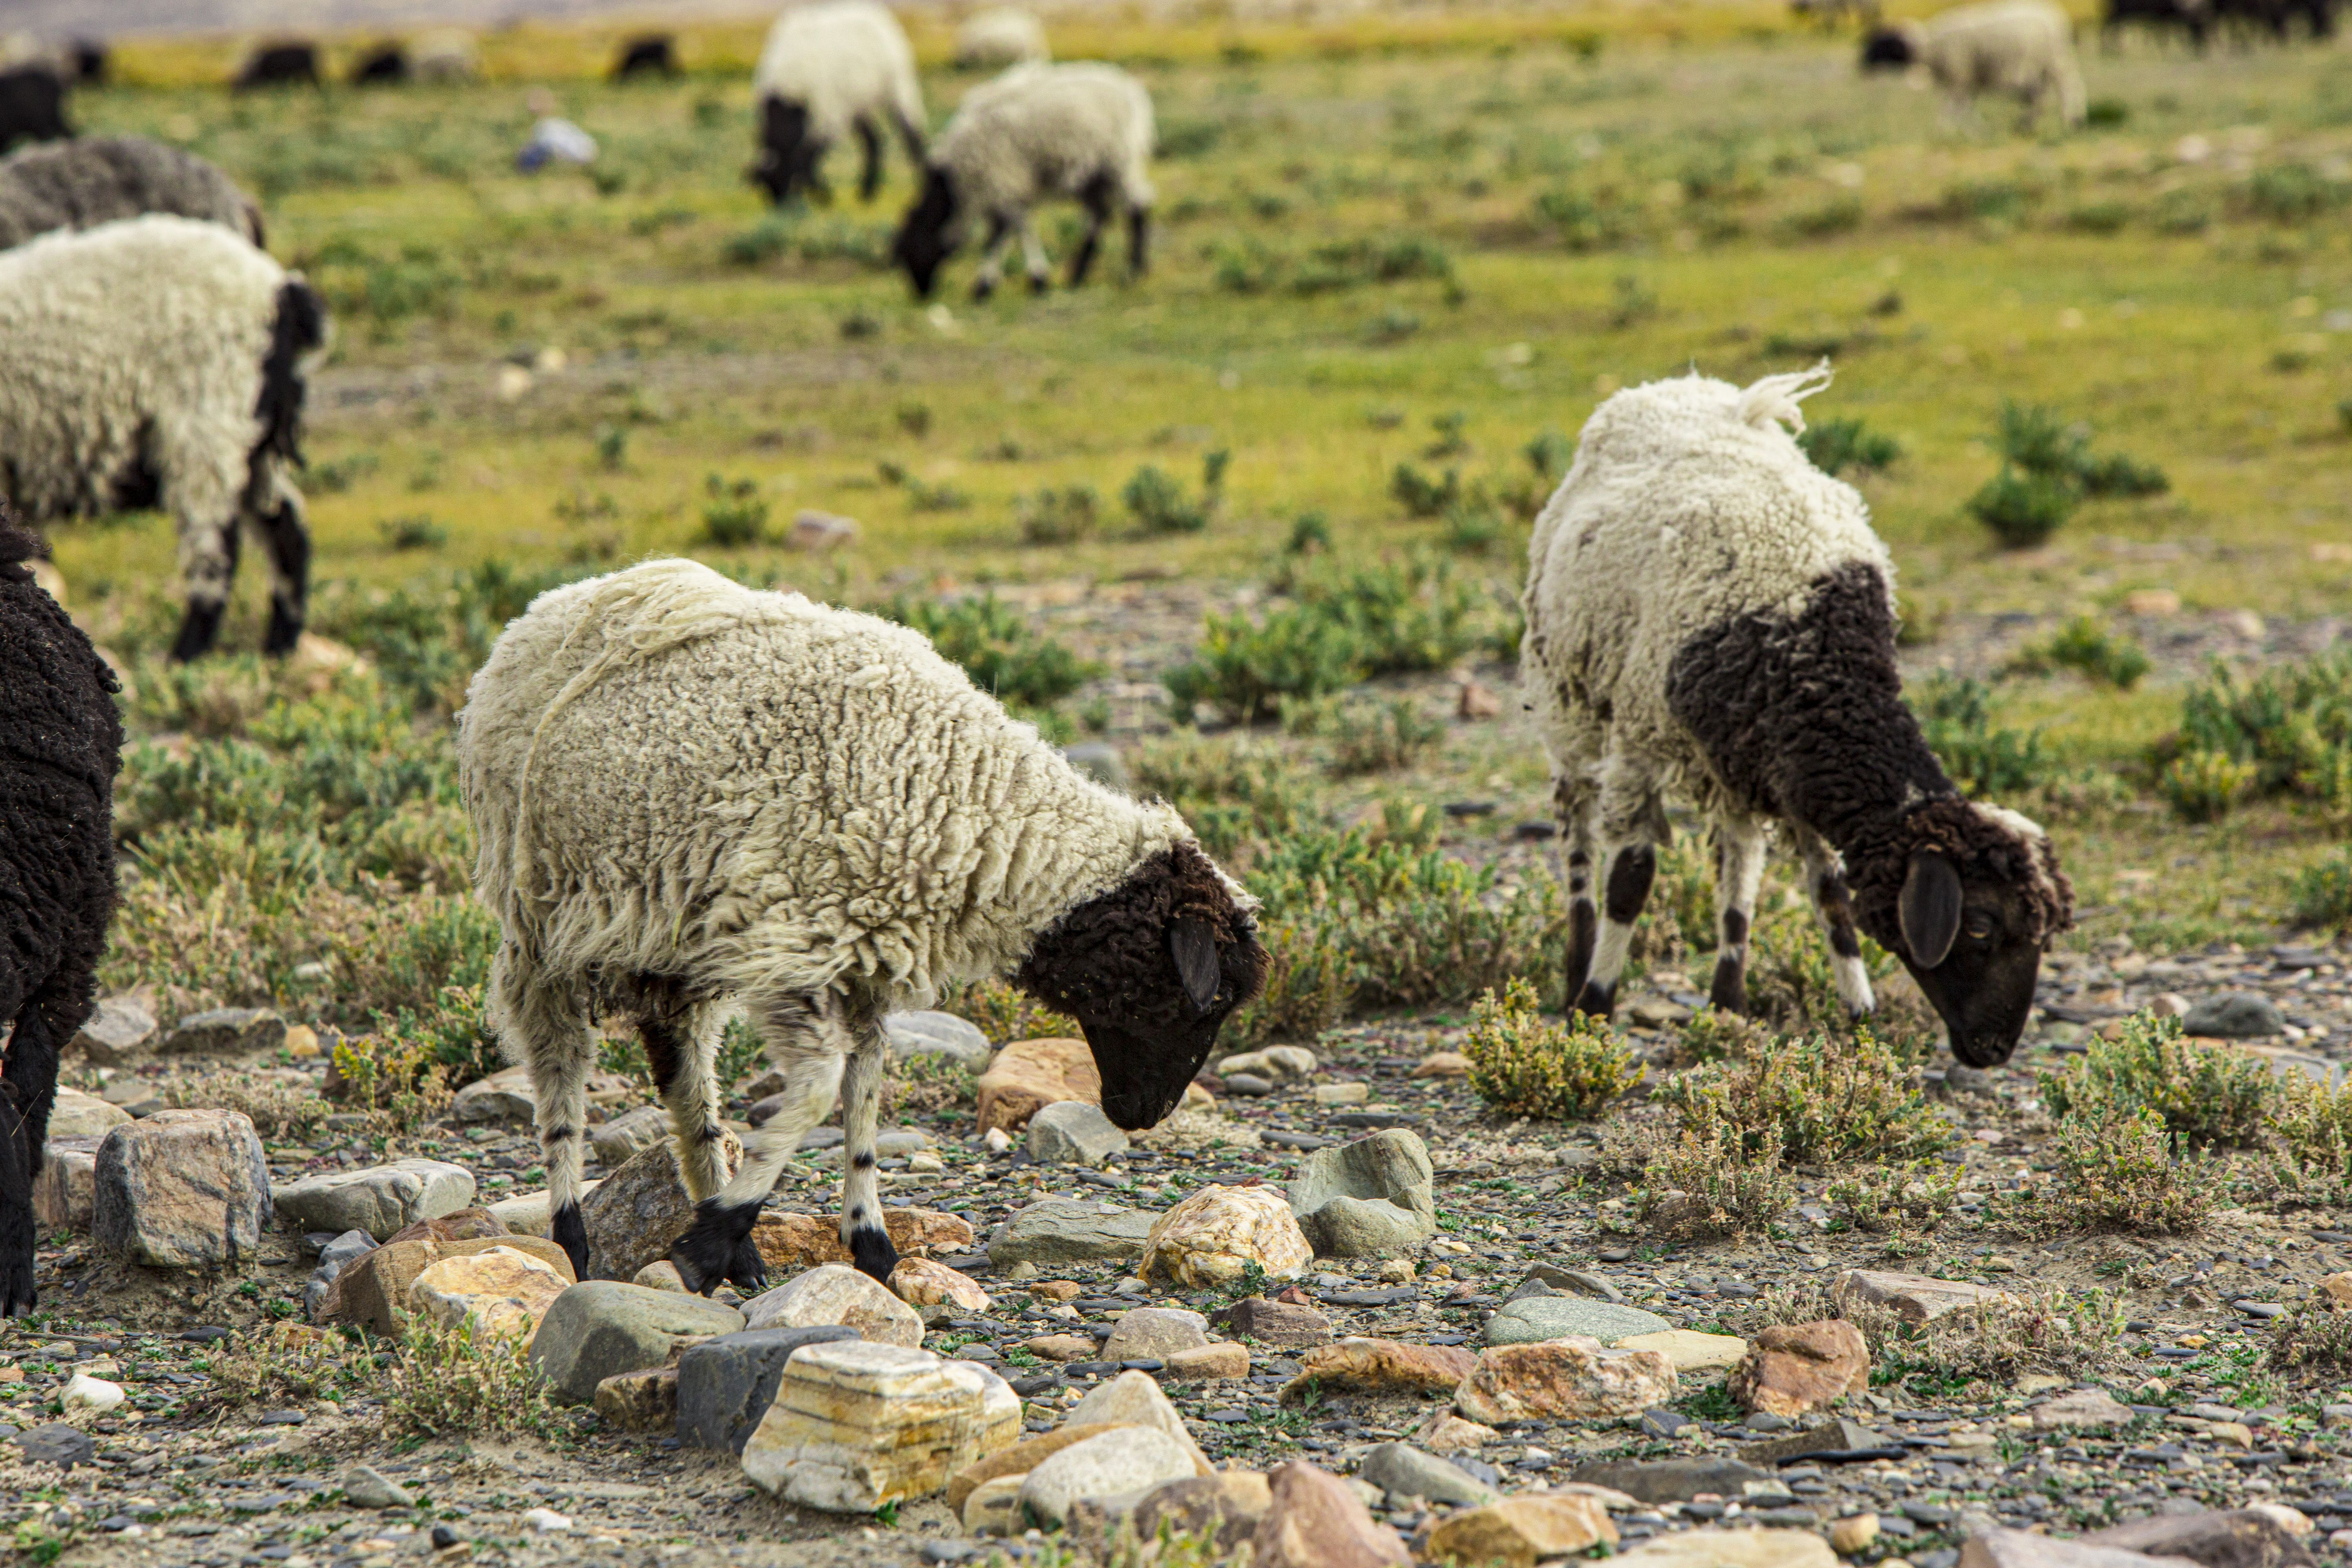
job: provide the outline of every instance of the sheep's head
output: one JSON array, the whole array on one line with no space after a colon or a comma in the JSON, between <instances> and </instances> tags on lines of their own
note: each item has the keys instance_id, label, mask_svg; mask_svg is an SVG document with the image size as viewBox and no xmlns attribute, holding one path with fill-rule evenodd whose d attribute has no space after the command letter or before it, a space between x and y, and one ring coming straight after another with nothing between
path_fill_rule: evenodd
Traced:
<instances>
[{"instance_id":1,"label":"sheep's head","mask_svg":"<svg viewBox=\"0 0 2352 1568\"><path fill-rule=\"evenodd\" d=\"M961 244L961 214L953 182L945 172L935 165L926 168L921 194L907 214L893 246L894 259L906 269L917 297L928 300L933 292L939 268Z\"/></svg>"},{"instance_id":2,"label":"sheep's head","mask_svg":"<svg viewBox=\"0 0 2352 1568\"><path fill-rule=\"evenodd\" d=\"M781 205L799 189L819 194L818 165L827 147L823 141L812 135L806 105L771 96L763 98L760 157L750 172L751 180L767 189L772 202Z\"/></svg>"},{"instance_id":3,"label":"sheep's head","mask_svg":"<svg viewBox=\"0 0 2352 1568\"><path fill-rule=\"evenodd\" d=\"M1112 1122L1129 1131L1154 1124L1173 1110L1207 1058L1224 1018L1259 993L1269 963L1249 910L1210 860L1189 841L1146 859L1123 882L1068 911L1036 944L1017 975L1018 984L1045 1003L1077 1018L1091 1048L1102 1083L1102 1109Z\"/></svg>"},{"instance_id":4,"label":"sheep's head","mask_svg":"<svg viewBox=\"0 0 2352 1568\"><path fill-rule=\"evenodd\" d=\"M1953 1052L1963 1063L1982 1068L2004 1063L2014 1049L2033 1006L2040 959L2051 938L2072 924L2073 890L2042 829L2023 816L1998 807L1948 797L1928 802L1905 814L1888 847L1853 866L1856 920L1869 934L1900 959L1947 1026Z\"/></svg>"},{"instance_id":5,"label":"sheep's head","mask_svg":"<svg viewBox=\"0 0 2352 1568\"><path fill-rule=\"evenodd\" d=\"M1917 61L1919 40L1916 24L1898 24L1874 27L1865 37L1860 62L1862 70L1906 69Z\"/></svg>"}]
</instances>

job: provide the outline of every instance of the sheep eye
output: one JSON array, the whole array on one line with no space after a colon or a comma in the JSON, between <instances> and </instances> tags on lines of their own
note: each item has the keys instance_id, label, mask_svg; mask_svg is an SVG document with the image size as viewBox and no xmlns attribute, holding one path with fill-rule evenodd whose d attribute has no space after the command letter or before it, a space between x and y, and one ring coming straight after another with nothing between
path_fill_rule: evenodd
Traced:
<instances>
[{"instance_id":1,"label":"sheep eye","mask_svg":"<svg viewBox=\"0 0 2352 1568\"><path fill-rule=\"evenodd\" d=\"M1969 939L1982 941L1991 934L1992 923L1989 918L1979 916L1968 921L1965 927L1966 932Z\"/></svg>"}]
</instances>

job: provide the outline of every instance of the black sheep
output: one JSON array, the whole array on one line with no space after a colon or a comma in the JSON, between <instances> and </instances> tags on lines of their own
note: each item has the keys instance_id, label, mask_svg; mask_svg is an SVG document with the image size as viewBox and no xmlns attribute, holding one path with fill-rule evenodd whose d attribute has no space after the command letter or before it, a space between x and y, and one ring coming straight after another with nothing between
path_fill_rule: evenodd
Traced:
<instances>
[{"instance_id":1,"label":"black sheep","mask_svg":"<svg viewBox=\"0 0 2352 1568\"><path fill-rule=\"evenodd\" d=\"M287 41L265 46L250 56L232 84L238 90L297 85L317 87L321 84L317 46L304 41Z\"/></svg>"},{"instance_id":2,"label":"black sheep","mask_svg":"<svg viewBox=\"0 0 2352 1568\"><path fill-rule=\"evenodd\" d=\"M0 1079L0 1316L20 1315L35 1308L33 1185L41 1167L60 1053L93 1010L95 979L116 892L110 797L122 740L112 675L85 636L36 582L25 563L37 555L40 543L0 511L0 1021L12 1025Z\"/></svg>"},{"instance_id":3,"label":"black sheep","mask_svg":"<svg viewBox=\"0 0 2352 1568\"><path fill-rule=\"evenodd\" d=\"M66 139L73 134L64 116L65 85L56 71L46 64L32 64L0 71L0 153L24 140L39 142Z\"/></svg>"},{"instance_id":4,"label":"black sheep","mask_svg":"<svg viewBox=\"0 0 2352 1568\"><path fill-rule=\"evenodd\" d=\"M641 75L653 75L666 78L677 75L678 69L673 38L666 33L636 37L625 41L611 72L613 81L628 81Z\"/></svg>"},{"instance_id":5,"label":"black sheep","mask_svg":"<svg viewBox=\"0 0 2352 1568\"><path fill-rule=\"evenodd\" d=\"M349 79L353 86L402 85L411 79L412 69L405 49L398 42L387 42L363 55L351 68Z\"/></svg>"}]
</instances>

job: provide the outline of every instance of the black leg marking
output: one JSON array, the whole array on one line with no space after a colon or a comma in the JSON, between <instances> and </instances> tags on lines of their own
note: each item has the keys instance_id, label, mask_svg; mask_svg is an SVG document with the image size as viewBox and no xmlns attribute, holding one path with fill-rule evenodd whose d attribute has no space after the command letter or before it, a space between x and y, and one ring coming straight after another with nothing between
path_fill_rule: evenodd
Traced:
<instances>
[{"instance_id":1,"label":"black leg marking","mask_svg":"<svg viewBox=\"0 0 2352 1568\"><path fill-rule=\"evenodd\" d=\"M1598 916L1594 902L1588 897L1578 897L1571 902L1569 923L1569 937L1565 974L1567 995L1577 996L1582 993L1590 972L1597 941Z\"/></svg>"},{"instance_id":2,"label":"black leg marking","mask_svg":"<svg viewBox=\"0 0 2352 1568\"><path fill-rule=\"evenodd\" d=\"M696 1219L670 1250L669 1258L688 1290L708 1296L720 1282L731 1282L749 1295L765 1288L765 1266L751 1238L762 1205L759 1201L730 1206L714 1196L696 1205Z\"/></svg>"},{"instance_id":3,"label":"black leg marking","mask_svg":"<svg viewBox=\"0 0 2352 1568\"><path fill-rule=\"evenodd\" d=\"M851 1164L857 1169L870 1169L876 1164L876 1157L872 1152L861 1150L852 1156Z\"/></svg>"},{"instance_id":4,"label":"black leg marking","mask_svg":"<svg viewBox=\"0 0 2352 1568\"><path fill-rule=\"evenodd\" d=\"M1712 1005L1722 1010L1744 1015L1747 1011L1745 993L1743 958L1727 952L1718 957L1714 973L1709 999Z\"/></svg>"},{"instance_id":5,"label":"black leg marking","mask_svg":"<svg viewBox=\"0 0 2352 1568\"><path fill-rule=\"evenodd\" d=\"M1587 982L1582 987L1574 1005L1574 1010L1602 1020L1609 1020L1613 1015L1614 984L1605 984L1596 982Z\"/></svg>"},{"instance_id":6,"label":"black leg marking","mask_svg":"<svg viewBox=\"0 0 2352 1568\"><path fill-rule=\"evenodd\" d=\"M277 581L263 652L274 657L292 651L306 622L307 587L312 544L299 510L290 502L282 502L261 519L258 525Z\"/></svg>"},{"instance_id":7,"label":"black leg marking","mask_svg":"<svg viewBox=\"0 0 2352 1568\"><path fill-rule=\"evenodd\" d=\"M1129 271L1131 278L1141 278L1149 272L1150 213L1147 208L1131 208L1128 216L1129 232Z\"/></svg>"},{"instance_id":8,"label":"black leg marking","mask_svg":"<svg viewBox=\"0 0 2352 1568\"><path fill-rule=\"evenodd\" d=\"M1749 923L1747 915L1740 910L1735 908L1724 911L1721 920L1721 934L1723 942L1728 945L1742 945L1748 941Z\"/></svg>"},{"instance_id":9,"label":"black leg marking","mask_svg":"<svg viewBox=\"0 0 2352 1568\"><path fill-rule=\"evenodd\" d=\"M551 1238L563 1249L572 1263L576 1279L585 1281L589 1277L589 1246L583 1216L577 1203L567 1203L558 1209L552 1217L551 1227Z\"/></svg>"},{"instance_id":10,"label":"black leg marking","mask_svg":"<svg viewBox=\"0 0 2352 1568\"><path fill-rule=\"evenodd\" d=\"M887 1284L898 1263L898 1255L885 1230L862 1225L853 1230L849 1241L856 1268L877 1280Z\"/></svg>"},{"instance_id":11,"label":"black leg marking","mask_svg":"<svg viewBox=\"0 0 2352 1568\"><path fill-rule=\"evenodd\" d=\"M190 662L209 653L216 642L220 626L225 615L225 603L201 604L192 600L188 604L170 656L172 662Z\"/></svg>"},{"instance_id":12,"label":"black leg marking","mask_svg":"<svg viewBox=\"0 0 2352 1568\"><path fill-rule=\"evenodd\" d=\"M1609 920L1619 924L1631 924L1639 918L1650 891L1655 873L1656 860L1654 848L1645 843L1622 848L1612 864L1606 889L1606 910Z\"/></svg>"},{"instance_id":13,"label":"black leg marking","mask_svg":"<svg viewBox=\"0 0 2352 1568\"><path fill-rule=\"evenodd\" d=\"M1075 289L1083 284L1096 258L1102 232L1112 213L1114 184L1109 175L1098 174L1080 188L1076 197L1088 215L1088 226L1072 262L1068 279L1069 286Z\"/></svg>"},{"instance_id":14,"label":"black leg marking","mask_svg":"<svg viewBox=\"0 0 2352 1568\"><path fill-rule=\"evenodd\" d=\"M877 195L882 176L882 138L877 129L867 120L860 119L853 122L853 129L861 147L864 159L859 188L861 202L871 203Z\"/></svg>"}]
</instances>

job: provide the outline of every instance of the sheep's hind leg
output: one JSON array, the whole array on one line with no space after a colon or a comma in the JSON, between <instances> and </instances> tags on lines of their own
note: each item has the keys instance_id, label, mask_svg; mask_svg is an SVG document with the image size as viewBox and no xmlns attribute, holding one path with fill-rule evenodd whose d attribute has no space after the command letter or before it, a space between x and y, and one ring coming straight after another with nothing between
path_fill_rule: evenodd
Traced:
<instances>
[{"instance_id":1,"label":"sheep's hind leg","mask_svg":"<svg viewBox=\"0 0 2352 1568\"><path fill-rule=\"evenodd\" d=\"M992 295L1001 279L1003 257L1013 238L1013 224L1001 215L991 215L989 231L982 251L982 260L973 286L973 299L984 301Z\"/></svg>"},{"instance_id":2,"label":"sheep's hind leg","mask_svg":"<svg viewBox=\"0 0 2352 1568\"><path fill-rule=\"evenodd\" d=\"M1601 911L1602 918L1589 973L1573 1004L1575 1010L1603 1019L1612 1016L1618 983L1628 956L1633 928L1646 903L1656 871L1656 847L1669 837L1661 805L1654 795L1624 774L1621 763L1604 782L1598 837L1606 869Z\"/></svg>"},{"instance_id":3,"label":"sheep's hind leg","mask_svg":"<svg viewBox=\"0 0 2352 1568\"><path fill-rule=\"evenodd\" d=\"M856 1042L848 1057L843 1091L845 1167L841 1237L859 1270L887 1284L898 1259L884 1225L879 1199L876 1146L881 1086L887 1060L887 1047L877 1015L860 1005L853 1027Z\"/></svg>"},{"instance_id":4,"label":"sheep's hind leg","mask_svg":"<svg viewBox=\"0 0 2352 1568\"><path fill-rule=\"evenodd\" d=\"M1861 949L1841 856L1828 843L1808 828L1798 827L1795 840L1802 859L1808 890L1815 907L1831 955L1832 974L1839 994L1851 1014L1858 1018L1874 1011L1874 998Z\"/></svg>"},{"instance_id":5,"label":"sheep's hind leg","mask_svg":"<svg viewBox=\"0 0 2352 1568\"><path fill-rule=\"evenodd\" d=\"M1598 928L1598 910L1591 893L1591 791L1580 782L1563 774L1554 776L1553 798L1570 904L1564 994L1572 1000L1580 995L1591 969Z\"/></svg>"},{"instance_id":6,"label":"sheep's hind leg","mask_svg":"<svg viewBox=\"0 0 2352 1568\"><path fill-rule=\"evenodd\" d=\"M1766 858L1767 838L1761 824L1748 816L1726 816L1717 823L1715 837L1718 945L1708 1000L1716 1008L1736 1013L1746 1013L1745 971L1753 918Z\"/></svg>"},{"instance_id":7,"label":"sheep's hind leg","mask_svg":"<svg viewBox=\"0 0 2352 1568\"><path fill-rule=\"evenodd\" d=\"M185 613L170 656L172 662L186 663L210 653L217 638L238 561L240 538L234 517L224 524L194 525L183 520L180 537L180 566L186 595Z\"/></svg>"},{"instance_id":8,"label":"sheep's hind leg","mask_svg":"<svg viewBox=\"0 0 2352 1568\"><path fill-rule=\"evenodd\" d=\"M818 1000L803 994L752 1000L751 1016L786 1083L783 1106L747 1140L747 1152L733 1179L698 1203L695 1219L668 1254L688 1290L707 1294L724 1279L749 1292L764 1287L765 1266L751 1237L760 1211L803 1137L829 1113L839 1088L848 1040L837 1019L820 1008Z\"/></svg>"},{"instance_id":9,"label":"sheep's hind leg","mask_svg":"<svg viewBox=\"0 0 2352 1568\"><path fill-rule=\"evenodd\" d=\"M1023 250L1025 272L1033 293L1043 294L1050 289L1050 260L1028 215L1024 213L1018 223L1018 233Z\"/></svg>"},{"instance_id":10,"label":"sheep's hind leg","mask_svg":"<svg viewBox=\"0 0 2352 1568\"><path fill-rule=\"evenodd\" d=\"M268 494L247 510L247 521L260 540L267 553L271 574L271 610L264 645L265 655L276 656L292 652L304 628L311 544L299 494L279 477L273 477Z\"/></svg>"},{"instance_id":11,"label":"sheep's hind leg","mask_svg":"<svg viewBox=\"0 0 2352 1568\"><path fill-rule=\"evenodd\" d=\"M37 1233L32 1206L33 1186L43 1163L45 1132L54 1100L60 1048L89 1011L89 982L85 969L78 976L60 972L26 1001L16 1013L0 1082L0 1319L33 1312L37 1304L35 1279Z\"/></svg>"},{"instance_id":12,"label":"sheep's hind leg","mask_svg":"<svg viewBox=\"0 0 2352 1568\"><path fill-rule=\"evenodd\" d=\"M870 204L878 193L882 177L882 137L871 120L860 118L853 121L853 130L860 147L863 160L859 188L860 201Z\"/></svg>"},{"instance_id":13,"label":"sheep's hind leg","mask_svg":"<svg viewBox=\"0 0 2352 1568\"><path fill-rule=\"evenodd\" d=\"M719 1103L714 1070L718 1034L724 1016L719 1006L688 998L678 982L664 977L644 977L640 982L644 999L638 1020L641 1040L647 1062L670 1119L679 1170L689 1196L698 1202L718 1191L729 1178L720 1156L726 1132L719 1123Z\"/></svg>"},{"instance_id":14,"label":"sheep's hind leg","mask_svg":"<svg viewBox=\"0 0 2352 1568\"><path fill-rule=\"evenodd\" d=\"M551 1237L568 1254L578 1279L589 1279L589 1247L580 1203L588 1074L596 1057L586 1015L573 988L542 977L510 941L501 944L491 975L495 1016L508 1041L530 1068L535 1103L535 1121L547 1172L551 1213Z\"/></svg>"},{"instance_id":15,"label":"sheep's hind leg","mask_svg":"<svg viewBox=\"0 0 2352 1568\"><path fill-rule=\"evenodd\" d=\"M1082 286L1096 258L1103 232L1111 216L1115 187L1112 178L1107 174L1097 174L1080 188L1077 198L1087 215L1088 224L1079 246L1073 258L1068 280L1069 286L1074 289Z\"/></svg>"},{"instance_id":16,"label":"sheep's hind leg","mask_svg":"<svg viewBox=\"0 0 2352 1568\"><path fill-rule=\"evenodd\" d=\"M1128 216L1129 236L1129 273L1131 279L1140 279L1149 272L1149 247L1151 213L1148 205L1130 205Z\"/></svg>"}]
</instances>

